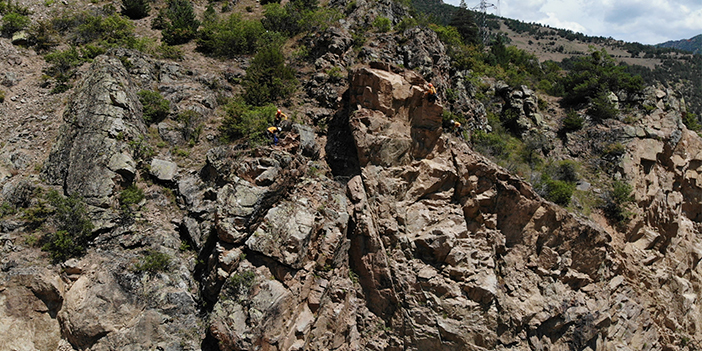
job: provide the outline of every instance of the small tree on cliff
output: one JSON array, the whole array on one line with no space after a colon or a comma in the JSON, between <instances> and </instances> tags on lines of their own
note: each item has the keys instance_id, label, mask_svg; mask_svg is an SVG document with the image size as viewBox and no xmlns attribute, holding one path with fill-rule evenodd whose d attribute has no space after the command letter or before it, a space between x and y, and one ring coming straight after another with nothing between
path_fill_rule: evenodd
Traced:
<instances>
[{"instance_id":1,"label":"small tree on cliff","mask_svg":"<svg viewBox=\"0 0 702 351\"><path fill-rule=\"evenodd\" d=\"M196 37L198 28L201 23L196 19L192 4L189 0L169 0L166 15L169 21L163 25L166 27L162 30L163 39L167 44L172 45L184 44Z\"/></svg>"}]
</instances>

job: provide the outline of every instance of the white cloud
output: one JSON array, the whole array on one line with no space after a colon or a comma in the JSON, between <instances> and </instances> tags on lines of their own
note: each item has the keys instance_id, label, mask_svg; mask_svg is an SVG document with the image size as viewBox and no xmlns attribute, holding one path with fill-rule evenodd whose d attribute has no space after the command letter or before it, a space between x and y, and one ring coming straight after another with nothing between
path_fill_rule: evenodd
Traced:
<instances>
[{"instance_id":1,"label":"white cloud","mask_svg":"<svg viewBox=\"0 0 702 351\"><path fill-rule=\"evenodd\" d=\"M647 44L654 44L670 40L687 39L702 33L702 1L696 0L500 0L500 14L505 17L531 22L546 24L554 27L574 30L588 35L610 37L631 42L639 42ZM469 0L465 2L470 9L480 4L480 0ZM443 0L447 3L458 5L461 0ZM488 0L488 2L497 5L498 0ZM497 12L491 9L491 13Z\"/></svg>"}]
</instances>

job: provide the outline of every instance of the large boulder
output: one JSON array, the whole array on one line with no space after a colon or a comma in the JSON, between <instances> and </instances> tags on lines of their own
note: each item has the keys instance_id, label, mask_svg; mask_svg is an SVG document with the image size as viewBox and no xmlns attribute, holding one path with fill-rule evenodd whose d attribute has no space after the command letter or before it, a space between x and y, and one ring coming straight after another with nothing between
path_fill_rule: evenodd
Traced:
<instances>
[{"instance_id":1,"label":"large boulder","mask_svg":"<svg viewBox=\"0 0 702 351\"><path fill-rule=\"evenodd\" d=\"M135 176L134 163L128 141L140 138L145 132L140 103L136 93L137 89L120 61L114 57L100 56L95 59L86 76L76 89L75 93L64 114L64 124L41 173L49 184L62 185L66 194L82 196L90 205L107 206L118 185L131 182Z\"/></svg>"}]
</instances>

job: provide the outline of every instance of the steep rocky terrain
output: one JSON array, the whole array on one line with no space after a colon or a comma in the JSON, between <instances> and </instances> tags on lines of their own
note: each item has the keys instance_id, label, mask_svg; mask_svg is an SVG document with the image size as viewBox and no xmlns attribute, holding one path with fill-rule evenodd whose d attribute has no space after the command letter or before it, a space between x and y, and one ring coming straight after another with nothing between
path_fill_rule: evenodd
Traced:
<instances>
[{"instance_id":1,"label":"steep rocky terrain","mask_svg":"<svg viewBox=\"0 0 702 351\"><path fill-rule=\"evenodd\" d=\"M564 112L555 105L539 110L534 90L486 80L503 106L520 111L519 124L525 134L539 133L553 139L552 154L590 161L611 144L621 144L622 152L605 160L610 173L634 186L631 221L615 224L596 211L589 218L542 199L529 183L474 151L469 143L442 128L443 110L465 115L470 130L488 130L485 106L475 99L475 89L454 69L434 31L420 27L373 36L361 49L354 49L350 31L381 13L396 24L407 11L394 1L355 1L356 10L338 25L304 39L314 53L313 63L299 71L301 86L290 109L302 117L284 123L279 145L248 148L218 140L216 127L220 120L217 93L234 94L241 87L227 82L227 76L242 74L246 59L223 63L196 56L177 63L127 49L113 49L82 68L73 90L53 96L40 87L41 58L0 38L6 76L17 76L0 111L3 122L0 171L3 207L0 220L0 320L1 350L428 350L534 349L539 350L695 350L702 338L702 314L697 300L700 292L702 161L702 139L683 125L684 99L672 90L652 86L635 99L651 111L607 120L556 139L555 127ZM82 199L93 226L86 254L57 263L36 242L57 223L35 225L49 188ZM144 122L138 90L154 87L172 103L171 117L150 127ZM206 123L202 139L185 155L184 125L172 117L185 109L196 111ZM123 192L134 184L146 195L138 203L124 207ZM429 80L441 90L441 103L429 103L425 96ZM166 270L149 269L148 263L167 256ZM329 67L348 67L348 75L339 77L328 74ZM444 93L449 86L458 94L450 105ZM597 195L600 185L582 184Z\"/></svg>"}]
</instances>

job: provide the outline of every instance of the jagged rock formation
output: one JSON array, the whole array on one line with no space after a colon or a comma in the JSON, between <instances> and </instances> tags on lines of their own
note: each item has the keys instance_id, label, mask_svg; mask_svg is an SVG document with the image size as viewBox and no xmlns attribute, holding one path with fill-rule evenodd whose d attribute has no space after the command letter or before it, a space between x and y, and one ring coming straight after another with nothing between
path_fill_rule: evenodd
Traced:
<instances>
[{"instance_id":1,"label":"jagged rock formation","mask_svg":"<svg viewBox=\"0 0 702 351\"><path fill-rule=\"evenodd\" d=\"M147 133L136 94L139 89L157 89L173 103L172 114L188 109L207 115L216 104L212 90L202 89L220 78L185 71L177 64L157 61L132 51L118 50L97 58L84 75L64 115L65 124L41 173L49 184L86 199L97 227L87 256L42 268L35 262L47 262L38 251L24 247L27 228L17 218L0 221L4 257L0 269L0 349L79 350L150 349L175 350L477 350L486 349L669 350L694 349L700 339L699 264L702 254L699 237L702 139L681 124L682 102L672 91L651 90L638 99L655 109L631 122L608 120L593 128L565 135L564 149L576 157L591 157L613 143L622 143L622 154L604 160L613 174L634 184L636 204L633 220L619 229L578 216L539 197L528 183L497 166L442 130L443 104L429 103L424 95L428 79L442 90L441 101L448 101L443 87L454 86L458 94L451 108L468 114L472 129L486 128L483 106L473 100L464 72L451 72L445 52L433 31L413 27L402 33L403 42L389 34L360 51L361 64L345 76L327 70L355 61L349 27L368 24L379 13L396 23L405 14L395 1L355 2L361 10L337 27L307 38L319 71L306 85L305 113L313 122L329 121L327 136L319 136L311 126L290 123L279 147L262 146L246 151L235 145L214 145L202 154L201 164L177 163L169 153L140 158L134 145ZM512 88L496 83L496 91L503 96L505 109L515 110L521 132L543 132L534 92L524 87ZM31 205L33 190L41 184L0 174L3 198L20 207ZM133 182L147 183L146 198L133 218L118 209L118 192ZM183 145L183 125L171 119L151 128L168 144ZM138 268L144 257L155 252L172 257L165 272L146 272Z\"/></svg>"},{"instance_id":2,"label":"jagged rock formation","mask_svg":"<svg viewBox=\"0 0 702 351\"><path fill-rule=\"evenodd\" d=\"M426 81L415 73L376 64L351 73L346 122L357 157L358 173L343 183L327 178L331 171L323 161L313 161L320 150L305 126L295 126L287 149L262 148L253 153L237 153L227 145L210 150L202 170L177 177L169 175L184 212L171 228L123 224L95 238L98 252L65 263L63 275L49 269L5 276L4 298L27 302L5 306L5 328L11 336L20 327L42 329L44 333L15 347L93 349L138 348L243 350L258 347L283 350L370 349L489 349L512 348L555 349L675 348L676 330L697 336L696 270L699 254L696 224L697 155L685 152L702 145L698 137L684 130L674 109L646 115L627 137L628 153L620 172L635 181L640 208L647 208L623 238L538 197L529 185L471 151L470 147L441 133L442 106L424 99ZM68 131L61 138L100 134L103 148L131 157L105 126L120 125L134 139L143 129L133 97L135 87L115 58L99 57L80 91L103 98L84 106L76 102L66 115ZM129 247L149 247L174 256L170 273L147 275L133 271L137 252ZM80 171L80 158L57 147L45 166L46 174L64 180ZM70 116L86 116L93 110L129 111L120 119L111 116L86 123ZM174 252L184 237L197 251L200 263ZM96 204L108 204L118 186L108 174L109 191L95 193ZM668 93L654 98L664 107L677 104ZM656 291L640 290L639 283L653 285L672 281ZM655 302L672 299L677 302L664 311L656 307ZM72 183L66 179L63 187L70 194ZM36 314L30 325L23 313Z\"/></svg>"}]
</instances>

